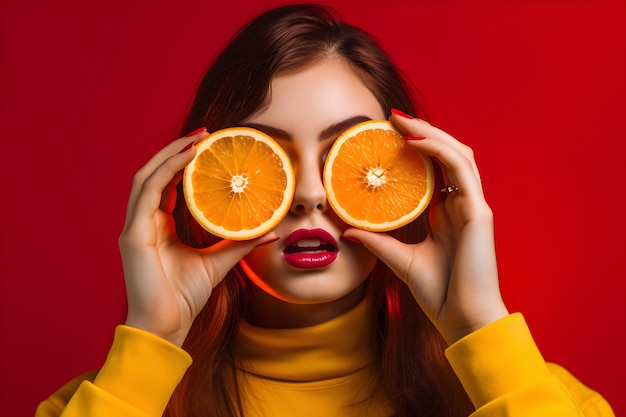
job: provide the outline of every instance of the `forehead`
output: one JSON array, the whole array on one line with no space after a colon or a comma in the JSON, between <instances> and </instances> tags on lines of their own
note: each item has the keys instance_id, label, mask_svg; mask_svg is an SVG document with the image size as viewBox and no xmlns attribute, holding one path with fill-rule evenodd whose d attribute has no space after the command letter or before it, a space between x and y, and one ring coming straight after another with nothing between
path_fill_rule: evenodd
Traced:
<instances>
[{"instance_id":1,"label":"forehead","mask_svg":"<svg viewBox=\"0 0 626 417\"><path fill-rule=\"evenodd\" d=\"M356 115L363 115L373 119L379 119L384 118L384 113L374 94L366 87L357 74L346 62L338 58L328 58L316 62L297 71L278 75L271 81L268 105L258 113L249 118L249 122L261 123L294 132L305 127L315 127L319 129L338 121L347 119Z\"/></svg>"}]
</instances>

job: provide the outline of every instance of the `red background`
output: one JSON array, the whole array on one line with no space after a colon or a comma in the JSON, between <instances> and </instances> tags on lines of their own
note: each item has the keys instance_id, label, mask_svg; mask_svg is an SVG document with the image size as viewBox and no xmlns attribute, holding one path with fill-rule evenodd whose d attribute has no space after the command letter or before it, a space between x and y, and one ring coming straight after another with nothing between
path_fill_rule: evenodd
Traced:
<instances>
[{"instance_id":1,"label":"red background","mask_svg":"<svg viewBox=\"0 0 626 417\"><path fill-rule=\"evenodd\" d=\"M475 148L487 197L495 212L497 242L503 292L510 309L523 311L546 358L563 364L588 385L604 393L619 415L626 412L623 394L625 317L624 244L625 235L623 142L626 138L626 1L335 1L334 5L346 19L376 34L421 92L432 122ZM125 299L117 245L132 175L160 147L176 136L194 89L215 52L240 24L275 1L223 2L180 0L173 2L57 2L6 0L1 2L1 261L1 330L0 415L31 416L37 402L74 375L99 366L109 346L114 325L123 319Z\"/></svg>"}]
</instances>

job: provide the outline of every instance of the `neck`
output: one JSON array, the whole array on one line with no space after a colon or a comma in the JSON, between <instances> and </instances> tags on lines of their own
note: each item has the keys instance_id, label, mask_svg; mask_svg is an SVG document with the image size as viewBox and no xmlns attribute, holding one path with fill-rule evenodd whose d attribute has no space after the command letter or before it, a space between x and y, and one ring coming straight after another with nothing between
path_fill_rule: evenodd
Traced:
<instances>
[{"instance_id":1,"label":"neck","mask_svg":"<svg viewBox=\"0 0 626 417\"><path fill-rule=\"evenodd\" d=\"M357 305L363 298L365 291L365 284L362 284L350 293L339 299L323 303L307 304L290 303L279 299L267 293L253 284L254 300L251 313L247 320L251 325L258 327L280 329L307 327L325 322L349 311Z\"/></svg>"}]
</instances>

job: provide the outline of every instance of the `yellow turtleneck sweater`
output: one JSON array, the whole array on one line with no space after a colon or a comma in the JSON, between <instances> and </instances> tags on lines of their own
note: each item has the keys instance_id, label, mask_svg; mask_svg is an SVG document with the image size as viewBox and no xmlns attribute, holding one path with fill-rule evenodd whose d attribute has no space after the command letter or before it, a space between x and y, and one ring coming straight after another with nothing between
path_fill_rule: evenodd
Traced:
<instances>
[{"instance_id":1,"label":"yellow turtleneck sweater","mask_svg":"<svg viewBox=\"0 0 626 417\"><path fill-rule=\"evenodd\" d=\"M263 329L244 324L234 346L241 365L238 375L245 416L291 417L296 416L391 416L394 411L379 386L372 364L372 329L368 302L362 302L352 311L319 325L295 329ZM526 417L530 415L609 417L615 416L608 403L598 394L584 386L563 368L544 362L521 315L513 314L471 334L453 345L446 351L446 355L477 409L471 417ZM185 351L149 333L126 326L119 326L107 360L101 369L73 380L39 405L35 417L161 416L173 391L191 363L191 359Z\"/></svg>"},{"instance_id":2,"label":"yellow turtleneck sweater","mask_svg":"<svg viewBox=\"0 0 626 417\"><path fill-rule=\"evenodd\" d=\"M240 365L239 381L245 405L244 415L257 416L363 416L391 416L394 411L384 395L373 366L373 327L368 302L361 302L358 306L344 315L315 326L291 329L266 329L244 324L235 345L235 353Z\"/></svg>"}]
</instances>

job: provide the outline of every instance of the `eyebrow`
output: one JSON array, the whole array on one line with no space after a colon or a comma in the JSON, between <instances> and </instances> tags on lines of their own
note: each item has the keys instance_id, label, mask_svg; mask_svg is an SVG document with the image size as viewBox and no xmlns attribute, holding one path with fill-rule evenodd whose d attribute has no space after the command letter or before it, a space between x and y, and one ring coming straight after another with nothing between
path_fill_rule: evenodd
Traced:
<instances>
[{"instance_id":1,"label":"eyebrow","mask_svg":"<svg viewBox=\"0 0 626 417\"><path fill-rule=\"evenodd\" d=\"M347 129L358 123L371 120L370 117L359 115L347 119L331 125L322 130L318 136L320 143L328 139L337 137ZM285 130L274 127L256 123L246 123L242 126L252 128L260 131L276 139L293 140L293 135Z\"/></svg>"}]
</instances>

